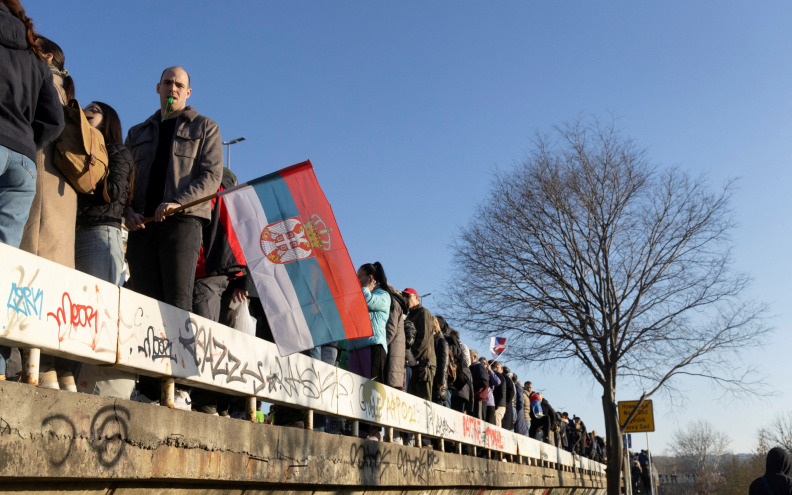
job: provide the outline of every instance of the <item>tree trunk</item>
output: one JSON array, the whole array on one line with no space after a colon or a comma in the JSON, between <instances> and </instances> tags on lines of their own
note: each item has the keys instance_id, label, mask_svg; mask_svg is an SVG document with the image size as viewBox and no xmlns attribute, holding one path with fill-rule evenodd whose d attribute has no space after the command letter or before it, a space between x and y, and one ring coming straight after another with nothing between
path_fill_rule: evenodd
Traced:
<instances>
[{"instance_id":1,"label":"tree trunk","mask_svg":"<svg viewBox=\"0 0 792 495\"><path fill-rule=\"evenodd\" d=\"M606 433L607 471L606 469L607 489L607 495L620 495L621 477L623 465L623 457L621 431L619 423L617 405L615 399L615 388L609 384L605 388L602 398Z\"/></svg>"}]
</instances>

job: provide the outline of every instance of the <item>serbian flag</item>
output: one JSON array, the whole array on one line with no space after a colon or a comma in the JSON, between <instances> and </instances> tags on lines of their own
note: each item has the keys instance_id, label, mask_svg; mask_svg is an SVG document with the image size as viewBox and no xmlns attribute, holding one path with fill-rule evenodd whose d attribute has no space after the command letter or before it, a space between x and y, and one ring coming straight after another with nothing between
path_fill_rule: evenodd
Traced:
<instances>
[{"instance_id":1,"label":"serbian flag","mask_svg":"<svg viewBox=\"0 0 792 495\"><path fill-rule=\"evenodd\" d=\"M507 338L496 337L492 337L491 340L490 349L493 359L497 359L505 350L507 347L505 344Z\"/></svg>"},{"instance_id":2,"label":"serbian flag","mask_svg":"<svg viewBox=\"0 0 792 495\"><path fill-rule=\"evenodd\" d=\"M284 356L330 342L373 336L368 310L357 276L335 220L331 207L317 181L310 161L306 161L222 192L232 226L233 234L241 245L249 272L260 298L280 354Z\"/></svg>"}]
</instances>

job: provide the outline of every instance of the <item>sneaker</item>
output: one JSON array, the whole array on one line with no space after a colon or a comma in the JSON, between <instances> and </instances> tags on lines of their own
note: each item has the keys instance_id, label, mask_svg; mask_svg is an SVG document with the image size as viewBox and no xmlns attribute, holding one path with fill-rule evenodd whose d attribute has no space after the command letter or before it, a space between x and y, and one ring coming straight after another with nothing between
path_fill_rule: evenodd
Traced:
<instances>
[{"instance_id":1,"label":"sneaker","mask_svg":"<svg viewBox=\"0 0 792 495\"><path fill-rule=\"evenodd\" d=\"M174 395L174 408L184 410L191 411L191 405L190 394L188 390L176 388Z\"/></svg>"},{"instance_id":2,"label":"sneaker","mask_svg":"<svg viewBox=\"0 0 792 495\"><path fill-rule=\"evenodd\" d=\"M58 383L57 374L54 369L50 369L39 374L39 387L48 389L59 390L60 388Z\"/></svg>"},{"instance_id":3,"label":"sneaker","mask_svg":"<svg viewBox=\"0 0 792 495\"><path fill-rule=\"evenodd\" d=\"M0 381L5 381L6 379L6 375L4 374L0 374Z\"/></svg>"},{"instance_id":4,"label":"sneaker","mask_svg":"<svg viewBox=\"0 0 792 495\"><path fill-rule=\"evenodd\" d=\"M400 435L395 435L393 440L393 444L399 445L403 445L403 441Z\"/></svg>"}]
</instances>

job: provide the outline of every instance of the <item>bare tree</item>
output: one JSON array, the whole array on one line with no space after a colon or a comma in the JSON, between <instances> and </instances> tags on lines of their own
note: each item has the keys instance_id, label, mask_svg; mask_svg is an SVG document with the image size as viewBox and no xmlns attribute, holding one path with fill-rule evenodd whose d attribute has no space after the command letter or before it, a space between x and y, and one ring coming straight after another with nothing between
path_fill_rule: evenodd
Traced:
<instances>
[{"instance_id":1,"label":"bare tree","mask_svg":"<svg viewBox=\"0 0 792 495\"><path fill-rule=\"evenodd\" d=\"M788 452L792 452L792 412L788 411L784 413L778 413L772 422L767 426L759 429L760 444L768 446L766 450L770 448L778 446L783 448Z\"/></svg>"},{"instance_id":2,"label":"bare tree","mask_svg":"<svg viewBox=\"0 0 792 495\"><path fill-rule=\"evenodd\" d=\"M452 310L466 328L483 336L511 336L510 349L514 357L528 361L574 360L601 385L607 444L608 494L617 495L623 461L616 397L618 379L629 379L643 391L641 401L671 384L679 374L708 377L723 385L739 387L748 382L733 359L740 350L758 344L758 336L767 331L763 323L764 307L741 298L749 278L732 270L729 231L734 226L729 205L733 183L713 192L707 181L676 169L661 169L648 165L644 152L609 126L579 122L555 129L555 139L538 138L530 157L514 170L496 174L492 191L454 245L455 269L448 300Z\"/></svg>"},{"instance_id":3,"label":"bare tree","mask_svg":"<svg viewBox=\"0 0 792 495\"><path fill-rule=\"evenodd\" d=\"M722 465L728 462L731 457L728 448L730 441L725 433L713 429L711 424L704 420L689 423L685 429L677 429L672 436L671 448L680 466L688 473L695 476L694 490L696 494L707 495L717 493L722 484Z\"/></svg>"},{"instance_id":4,"label":"bare tree","mask_svg":"<svg viewBox=\"0 0 792 495\"><path fill-rule=\"evenodd\" d=\"M677 429L673 434L670 447L680 464L692 473L699 473L703 471L709 471L718 472L725 457L729 452L730 440L725 433L713 429L712 424L704 419L689 423L685 429Z\"/></svg>"}]
</instances>

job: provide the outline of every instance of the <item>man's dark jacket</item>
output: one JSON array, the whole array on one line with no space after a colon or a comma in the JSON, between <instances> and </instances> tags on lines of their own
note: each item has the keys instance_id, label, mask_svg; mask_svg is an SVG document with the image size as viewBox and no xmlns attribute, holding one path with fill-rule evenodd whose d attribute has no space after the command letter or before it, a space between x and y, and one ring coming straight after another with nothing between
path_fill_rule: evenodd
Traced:
<instances>
[{"instance_id":1,"label":"man's dark jacket","mask_svg":"<svg viewBox=\"0 0 792 495\"><path fill-rule=\"evenodd\" d=\"M410 309L407 318L414 324L416 331L416 335L415 340L411 349L414 357L418 362L413 371L414 380L423 381L428 381L428 372L424 380L421 373L425 371L427 366L431 366L436 368L437 363L436 360L433 334L434 318L430 311L420 305Z\"/></svg>"}]
</instances>

